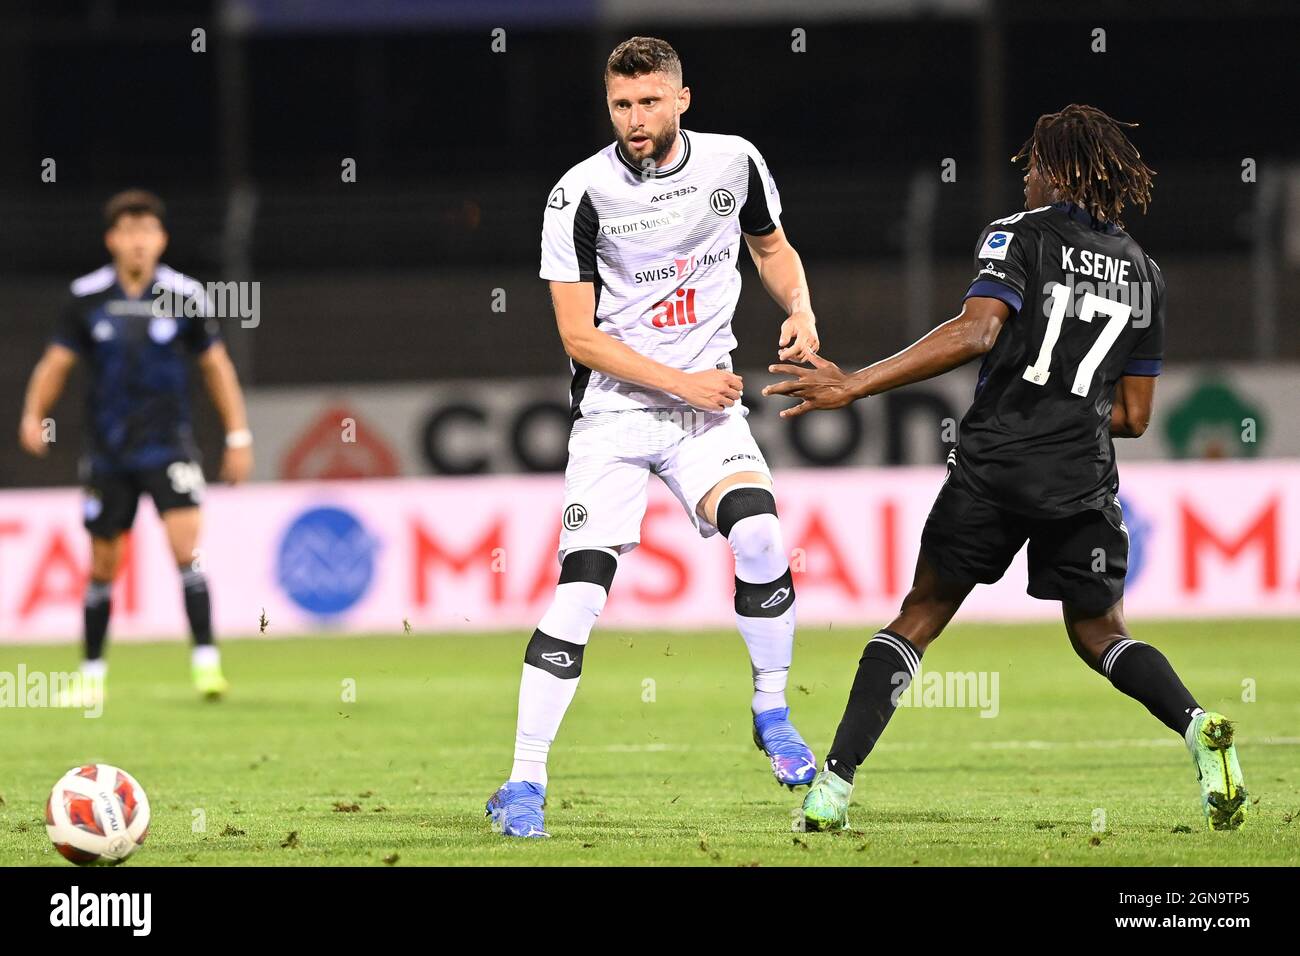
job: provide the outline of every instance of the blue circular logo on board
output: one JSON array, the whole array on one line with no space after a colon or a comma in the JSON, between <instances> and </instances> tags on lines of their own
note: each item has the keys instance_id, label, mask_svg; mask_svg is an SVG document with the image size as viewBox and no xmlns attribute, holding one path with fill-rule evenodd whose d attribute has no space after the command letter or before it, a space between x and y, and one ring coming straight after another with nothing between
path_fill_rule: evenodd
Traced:
<instances>
[{"instance_id":1,"label":"blue circular logo on board","mask_svg":"<svg viewBox=\"0 0 1300 956\"><path fill-rule=\"evenodd\" d=\"M1132 507L1131 501L1125 499L1120 502L1124 524L1128 532L1129 550L1126 580L1130 585L1138 579L1143 569L1147 539L1151 531L1151 523Z\"/></svg>"},{"instance_id":2,"label":"blue circular logo on board","mask_svg":"<svg viewBox=\"0 0 1300 956\"><path fill-rule=\"evenodd\" d=\"M291 599L304 610L319 615L333 615L347 610L362 598L370 586L374 573L376 543L352 514L339 508L321 507L304 512L286 529L279 548L277 574L280 585Z\"/></svg>"}]
</instances>

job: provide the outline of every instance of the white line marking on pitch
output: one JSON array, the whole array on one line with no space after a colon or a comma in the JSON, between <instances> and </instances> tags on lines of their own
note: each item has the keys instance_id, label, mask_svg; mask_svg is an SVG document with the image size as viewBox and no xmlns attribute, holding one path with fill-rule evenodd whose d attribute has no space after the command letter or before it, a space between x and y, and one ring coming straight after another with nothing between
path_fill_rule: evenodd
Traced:
<instances>
[{"instance_id":1,"label":"white line marking on pitch","mask_svg":"<svg viewBox=\"0 0 1300 956\"><path fill-rule=\"evenodd\" d=\"M1181 747L1183 742L1171 736L1167 738L1076 741L1015 740L969 743L967 748L979 750L1114 749L1128 747ZM726 753L749 750L745 745L675 745L663 743L642 744L580 745L563 748L568 751L579 753L665 753L706 752ZM1300 746L1300 737L1266 737L1255 739L1240 737L1239 742L1245 746ZM891 750L919 750L928 749L932 746L925 742L891 743L882 742L876 747Z\"/></svg>"}]
</instances>

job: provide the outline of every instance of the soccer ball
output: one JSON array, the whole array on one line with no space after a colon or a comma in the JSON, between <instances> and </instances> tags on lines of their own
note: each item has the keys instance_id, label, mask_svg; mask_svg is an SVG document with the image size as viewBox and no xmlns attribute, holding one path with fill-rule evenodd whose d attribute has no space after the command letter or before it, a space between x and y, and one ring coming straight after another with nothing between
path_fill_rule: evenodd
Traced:
<instances>
[{"instance_id":1,"label":"soccer ball","mask_svg":"<svg viewBox=\"0 0 1300 956\"><path fill-rule=\"evenodd\" d=\"M58 852L71 862L81 865L99 864L114 865L126 859L145 841L150 821L150 806L144 790L132 776L117 767L106 764L88 764L68 771L55 785L46 804L45 817L47 833Z\"/></svg>"}]
</instances>

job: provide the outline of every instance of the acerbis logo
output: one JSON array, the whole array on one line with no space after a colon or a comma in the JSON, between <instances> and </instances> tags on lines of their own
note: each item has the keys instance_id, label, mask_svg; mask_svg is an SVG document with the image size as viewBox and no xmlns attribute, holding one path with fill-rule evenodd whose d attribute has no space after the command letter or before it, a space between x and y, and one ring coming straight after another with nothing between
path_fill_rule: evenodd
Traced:
<instances>
[{"instance_id":1,"label":"acerbis logo","mask_svg":"<svg viewBox=\"0 0 1300 956\"><path fill-rule=\"evenodd\" d=\"M743 460L762 461L759 456L748 453L738 453L724 459L721 464L725 465L734 461Z\"/></svg>"},{"instance_id":2,"label":"acerbis logo","mask_svg":"<svg viewBox=\"0 0 1300 956\"><path fill-rule=\"evenodd\" d=\"M587 509L581 504L575 503L568 506L563 513L563 525L566 530L573 531L577 530L582 527L587 519L588 515Z\"/></svg>"},{"instance_id":3,"label":"acerbis logo","mask_svg":"<svg viewBox=\"0 0 1300 956\"><path fill-rule=\"evenodd\" d=\"M652 203L665 201L670 199L692 194L698 191L698 187L692 185L671 191L652 197L650 201Z\"/></svg>"},{"instance_id":4,"label":"acerbis logo","mask_svg":"<svg viewBox=\"0 0 1300 956\"><path fill-rule=\"evenodd\" d=\"M376 542L352 513L338 508L322 507L305 511L286 530L280 544L277 573L279 584L299 607L317 615L332 615L348 610L364 596L370 586L374 573Z\"/></svg>"},{"instance_id":5,"label":"acerbis logo","mask_svg":"<svg viewBox=\"0 0 1300 956\"><path fill-rule=\"evenodd\" d=\"M736 201L734 195L728 190L724 188L717 188L710 196L710 206L717 215L724 217L730 215L736 207Z\"/></svg>"},{"instance_id":6,"label":"acerbis logo","mask_svg":"<svg viewBox=\"0 0 1300 956\"><path fill-rule=\"evenodd\" d=\"M558 667L565 668L573 666L577 661L565 651L548 652L541 655L541 659L546 661Z\"/></svg>"},{"instance_id":7,"label":"acerbis logo","mask_svg":"<svg viewBox=\"0 0 1300 956\"><path fill-rule=\"evenodd\" d=\"M552 194L547 204L547 208L561 210L571 203L566 199L564 191L562 187L558 187Z\"/></svg>"},{"instance_id":8,"label":"acerbis logo","mask_svg":"<svg viewBox=\"0 0 1300 956\"><path fill-rule=\"evenodd\" d=\"M786 587L781 587L759 606L763 609L769 609L778 606L788 598L790 594L790 588Z\"/></svg>"}]
</instances>

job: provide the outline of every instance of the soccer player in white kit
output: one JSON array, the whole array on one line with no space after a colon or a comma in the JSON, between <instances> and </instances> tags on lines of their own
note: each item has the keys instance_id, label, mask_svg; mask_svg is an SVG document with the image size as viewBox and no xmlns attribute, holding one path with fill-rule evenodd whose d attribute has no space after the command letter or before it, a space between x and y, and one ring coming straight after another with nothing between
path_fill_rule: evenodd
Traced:
<instances>
[{"instance_id":1,"label":"soccer player in white kit","mask_svg":"<svg viewBox=\"0 0 1300 956\"><path fill-rule=\"evenodd\" d=\"M662 39L635 37L620 44L609 57L604 82L616 141L567 172L550 193L544 214L541 277L549 281L559 331L573 368L571 430L560 543L561 571L555 597L527 645L520 691L514 763L509 779L486 804L497 830L509 836L543 837L548 751L577 688L585 645L609 592L619 557L639 544L649 476L654 472L670 487L703 538L721 532L734 553L736 621L752 658L754 742L769 757L777 782L791 786L810 783L817 769L812 753L790 722L785 692L795 630L795 596L766 463L746 424L739 376L732 372L730 354L737 343L730 325L742 282L737 266L742 233L766 290L788 314L779 331L779 356L798 362L817 352L819 343L801 260L781 230L779 194L760 153L740 136L686 132L678 121L691 102L677 53Z\"/></svg>"}]
</instances>

